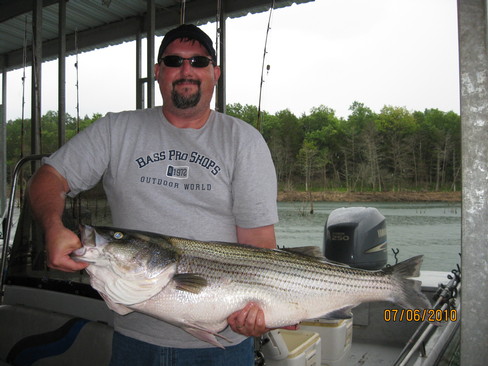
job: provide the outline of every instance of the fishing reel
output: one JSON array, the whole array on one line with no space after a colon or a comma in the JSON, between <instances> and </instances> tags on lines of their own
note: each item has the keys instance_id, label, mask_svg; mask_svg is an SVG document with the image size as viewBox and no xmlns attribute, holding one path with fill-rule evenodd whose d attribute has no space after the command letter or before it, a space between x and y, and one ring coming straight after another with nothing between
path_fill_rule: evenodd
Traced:
<instances>
[{"instance_id":1,"label":"fishing reel","mask_svg":"<svg viewBox=\"0 0 488 366\"><path fill-rule=\"evenodd\" d=\"M445 303L448 305L448 309L456 308L456 299L459 293L459 285L461 281L461 270L459 265L457 265L457 269L454 269L451 271L452 275L450 273L447 277L450 281L446 284L440 283L438 288L436 292L433 297L434 301L441 303Z\"/></svg>"}]
</instances>

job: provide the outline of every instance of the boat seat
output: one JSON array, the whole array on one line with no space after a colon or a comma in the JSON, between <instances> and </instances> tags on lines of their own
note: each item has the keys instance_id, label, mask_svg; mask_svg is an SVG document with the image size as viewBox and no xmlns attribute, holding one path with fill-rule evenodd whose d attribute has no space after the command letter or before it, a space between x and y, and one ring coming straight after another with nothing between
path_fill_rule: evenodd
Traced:
<instances>
[{"instance_id":1,"label":"boat seat","mask_svg":"<svg viewBox=\"0 0 488 366\"><path fill-rule=\"evenodd\" d=\"M108 365L110 359L113 328L104 323L91 321L62 314L19 305L1 305L0 310L0 365L12 365L21 366L25 365L40 366L47 366Z\"/></svg>"}]
</instances>

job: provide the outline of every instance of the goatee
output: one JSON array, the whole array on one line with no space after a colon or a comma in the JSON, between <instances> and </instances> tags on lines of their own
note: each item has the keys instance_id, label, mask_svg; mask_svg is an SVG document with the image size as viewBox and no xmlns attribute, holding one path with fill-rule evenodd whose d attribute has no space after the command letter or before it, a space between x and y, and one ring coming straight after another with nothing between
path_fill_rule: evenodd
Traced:
<instances>
[{"instance_id":1,"label":"goatee","mask_svg":"<svg viewBox=\"0 0 488 366\"><path fill-rule=\"evenodd\" d=\"M196 106L199 102L201 98L200 83L201 82L197 80L181 79L173 82L173 88L171 96L172 96L172 100L176 108L183 109L187 109ZM198 89L196 93L186 96L179 93L174 89L174 86L184 82L189 82L198 86Z\"/></svg>"}]
</instances>

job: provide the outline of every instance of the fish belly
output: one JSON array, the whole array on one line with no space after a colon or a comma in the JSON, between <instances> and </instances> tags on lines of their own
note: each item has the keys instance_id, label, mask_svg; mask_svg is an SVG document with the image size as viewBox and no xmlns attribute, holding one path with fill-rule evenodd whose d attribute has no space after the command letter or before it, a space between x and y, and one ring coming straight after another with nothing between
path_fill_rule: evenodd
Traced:
<instances>
[{"instance_id":1,"label":"fish belly","mask_svg":"<svg viewBox=\"0 0 488 366\"><path fill-rule=\"evenodd\" d=\"M222 331L227 325L227 318L233 313L242 309L250 302L258 304L263 310L267 327L274 328L297 324L306 319L318 318L343 308L349 308L358 304L362 301L361 297L354 294L324 293L319 296L315 294L306 294L302 292L293 294L285 291L277 292L272 290L247 288L247 286L232 285L228 284L224 290L221 286L209 286L197 294L178 289L175 284L171 284L153 298L138 304L130 306L130 308L181 327L196 325L216 333Z\"/></svg>"}]
</instances>

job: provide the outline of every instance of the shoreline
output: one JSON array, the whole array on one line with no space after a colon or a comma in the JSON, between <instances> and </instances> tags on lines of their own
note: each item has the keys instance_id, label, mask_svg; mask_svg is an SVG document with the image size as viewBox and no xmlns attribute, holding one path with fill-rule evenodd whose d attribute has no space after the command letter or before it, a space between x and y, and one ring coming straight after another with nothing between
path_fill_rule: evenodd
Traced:
<instances>
[{"instance_id":1,"label":"shoreline","mask_svg":"<svg viewBox=\"0 0 488 366\"><path fill-rule=\"evenodd\" d=\"M311 200L315 202L321 201L338 202L461 202L461 192L418 192L408 191L368 192L351 192L333 191L311 192L289 191L278 191L278 202L306 202Z\"/></svg>"}]
</instances>

